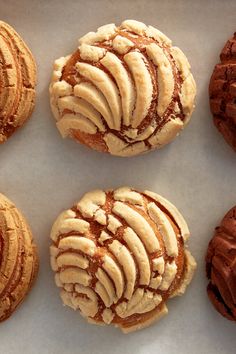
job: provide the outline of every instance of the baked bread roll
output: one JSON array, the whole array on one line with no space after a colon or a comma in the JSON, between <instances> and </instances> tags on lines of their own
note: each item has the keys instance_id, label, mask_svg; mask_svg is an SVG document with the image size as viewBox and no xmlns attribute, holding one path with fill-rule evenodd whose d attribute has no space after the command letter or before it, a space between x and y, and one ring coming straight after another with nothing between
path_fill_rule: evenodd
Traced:
<instances>
[{"instance_id":1,"label":"baked bread roll","mask_svg":"<svg viewBox=\"0 0 236 354\"><path fill-rule=\"evenodd\" d=\"M30 116L33 110L35 103L36 68L35 61L31 52L25 43L16 31L11 26L0 20L0 104L0 143L4 143Z\"/></svg>"},{"instance_id":2,"label":"baked bread roll","mask_svg":"<svg viewBox=\"0 0 236 354\"><path fill-rule=\"evenodd\" d=\"M126 187L113 190L106 191L96 190L85 194L79 202L70 209L61 213L53 225L51 232L52 243L50 250L52 268L55 272L56 285L61 289L61 296L63 303L80 312L89 322L97 324L113 324L126 333L146 327L167 313L166 302L168 298L183 294L191 280L196 266L195 260L187 249L185 244L189 236L188 226L179 211L168 201L162 197L149 191L141 192Z\"/></svg>"},{"instance_id":3,"label":"baked bread roll","mask_svg":"<svg viewBox=\"0 0 236 354\"><path fill-rule=\"evenodd\" d=\"M13 203L3 195L0 193L0 322L5 320L12 315L18 305L22 302L32 286L38 272L38 259L37 250L33 240L31 231L25 219Z\"/></svg>"},{"instance_id":4,"label":"baked bread roll","mask_svg":"<svg viewBox=\"0 0 236 354\"><path fill-rule=\"evenodd\" d=\"M215 126L223 136L227 143L236 151L236 32L233 37L228 40L221 52L220 57L221 62L216 65L212 74L209 87L210 106Z\"/></svg>"},{"instance_id":5,"label":"baked bread roll","mask_svg":"<svg viewBox=\"0 0 236 354\"><path fill-rule=\"evenodd\" d=\"M114 23L98 28L97 32L90 32L79 40L79 47L74 53L56 60L50 86L51 108L57 122L57 127L63 137L70 137L96 150L120 156L131 156L146 152L155 148L159 148L173 140L188 122L193 111L196 88L188 60L180 49L172 46L171 40L155 28L133 20L126 20L117 28Z\"/></svg>"},{"instance_id":6,"label":"baked bread roll","mask_svg":"<svg viewBox=\"0 0 236 354\"><path fill-rule=\"evenodd\" d=\"M206 258L206 270L209 281L207 288L208 297L217 311L223 316L232 321L236 321L236 206L234 206L224 217L220 225L216 229L213 237L209 243Z\"/></svg>"}]
</instances>

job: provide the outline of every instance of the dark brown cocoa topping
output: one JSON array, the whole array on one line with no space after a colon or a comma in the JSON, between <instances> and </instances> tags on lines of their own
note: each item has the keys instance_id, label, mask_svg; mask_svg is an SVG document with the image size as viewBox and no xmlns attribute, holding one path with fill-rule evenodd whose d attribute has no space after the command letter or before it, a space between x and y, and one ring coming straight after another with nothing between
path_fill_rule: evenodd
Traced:
<instances>
[{"instance_id":1,"label":"dark brown cocoa topping","mask_svg":"<svg viewBox=\"0 0 236 354\"><path fill-rule=\"evenodd\" d=\"M211 78L209 87L210 105L211 111L213 115L214 123L217 128L222 134L227 142L236 152L236 32L233 37L226 43L220 55L221 63L216 65Z\"/></svg>"},{"instance_id":2,"label":"dark brown cocoa topping","mask_svg":"<svg viewBox=\"0 0 236 354\"><path fill-rule=\"evenodd\" d=\"M225 317L233 321L236 321L236 205L224 217L219 227L216 228L215 233L209 244L206 259L206 270L207 276L210 281L207 288L208 295L215 308Z\"/></svg>"}]
</instances>

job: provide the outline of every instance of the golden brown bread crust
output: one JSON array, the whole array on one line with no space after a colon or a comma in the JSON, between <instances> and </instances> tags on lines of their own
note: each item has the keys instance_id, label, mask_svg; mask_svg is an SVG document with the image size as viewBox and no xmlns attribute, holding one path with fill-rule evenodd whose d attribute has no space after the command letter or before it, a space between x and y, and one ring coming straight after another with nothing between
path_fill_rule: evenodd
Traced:
<instances>
[{"instance_id":1,"label":"golden brown bread crust","mask_svg":"<svg viewBox=\"0 0 236 354\"><path fill-rule=\"evenodd\" d=\"M195 260L186 249L186 241L189 235L188 227L182 216L172 204L157 194L148 191L142 192L126 187L113 190L105 191L97 190L86 194L75 206L59 215L52 228L51 237L53 243L50 249L52 269L56 272L55 279L57 286L61 288L61 296L64 303L76 310L80 310L81 314L90 322L100 324L107 324L111 323L120 328L126 333L146 327L167 313L166 302L168 298L183 294L193 275L196 265Z\"/></svg>"},{"instance_id":2,"label":"golden brown bread crust","mask_svg":"<svg viewBox=\"0 0 236 354\"><path fill-rule=\"evenodd\" d=\"M193 111L196 88L188 60L179 48L173 46L170 40L162 33L153 27L134 20L126 20L118 28L113 24L102 26L96 32L90 32L79 40L80 46L73 54L56 60L50 89L52 111L57 121L57 127L63 137L69 136L86 145L96 150L120 156L132 156L147 152L152 149L159 148L173 140L175 137L188 122Z\"/></svg>"},{"instance_id":3,"label":"golden brown bread crust","mask_svg":"<svg viewBox=\"0 0 236 354\"><path fill-rule=\"evenodd\" d=\"M25 219L20 212L11 201L1 194L0 195L0 322L5 320L12 315L15 310L24 299L27 294L30 290L34 282L38 272L39 263L36 245L34 244L31 231Z\"/></svg>"},{"instance_id":4,"label":"golden brown bread crust","mask_svg":"<svg viewBox=\"0 0 236 354\"><path fill-rule=\"evenodd\" d=\"M25 43L16 31L11 26L0 20L0 143L4 143L15 131L18 128L23 125L30 116L33 110L35 103L36 68L36 64L31 52Z\"/></svg>"}]
</instances>

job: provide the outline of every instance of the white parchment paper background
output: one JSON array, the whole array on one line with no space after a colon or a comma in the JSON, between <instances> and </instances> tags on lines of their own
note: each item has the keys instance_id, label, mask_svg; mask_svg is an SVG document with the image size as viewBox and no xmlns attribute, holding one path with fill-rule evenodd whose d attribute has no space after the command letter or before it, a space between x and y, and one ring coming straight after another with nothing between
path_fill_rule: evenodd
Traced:
<instances>
[{"instance_id":1,"label":"white parchment paper background","mask_svg":"<svg viewBox=\"0 0 236 354\"><path fill-rule=\"evenodd\" d=\"M186 1L147 1L90 1L26 1L0 0L0 18L12 25L23 37L34 53L38 66L37 104L31 120L4 145L0 147L0 190L13 200L26 216L33 230L40 252L41 266L39 276L33 291L13 317L0 325L0 354L71 354L124 353L147 354L152 353L175 354L234 354L236 346L235 325L218 315L207 299L204 260L207 245L215 227L229 208L236 204L236 155L225 142L213 126L208 103L208 84L211 73L225 42L236 30L236 0ZM153 190L169 199L178 207L185 217L191 230L190 247L198 262L198 269L195 278L184 297L168 301L169 315L159 323L143 331L125 336L112 327L99 327L88 325L79 314L62 306L49 264L49 234L52 223L60 211L69 207L87 191L94 188L116 187L128 184L137 188ZM77 45L77 38L101 25L114 22L118 24L126 18L137 19L158 28L169 36L188 56L198 87L196 108L189 126L172 144L162 150L138 157L127 159L117 158L97 153L69 140L62 140L57 130L49 108L48 89L53 60L74 50Z\"/></svg>"}]
</instances>

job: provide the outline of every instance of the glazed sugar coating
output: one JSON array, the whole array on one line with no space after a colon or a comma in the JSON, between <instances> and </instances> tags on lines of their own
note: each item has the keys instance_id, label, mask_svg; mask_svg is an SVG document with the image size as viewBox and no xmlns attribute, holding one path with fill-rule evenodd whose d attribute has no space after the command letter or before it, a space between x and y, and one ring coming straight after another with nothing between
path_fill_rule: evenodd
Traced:
<instances>
[{"instance_id":1,"label":"glazed sugar coating","mask_svg":"<svg viewBox=\"0 0 236 354\"><path fill-rule=\"evenodd\" d=\"M148 191L140 192L127 187L123 187L118 189L109 191L97 190L85 194L79 202L72 208L61 213L53 225L51 233L52 244L50 250L52 268L55 272L55 283L61 290L61 296L63 303L80 312L89 322L97 324L113 324L126 333L146 327L167 313L166 300L170 297L183 294L187 286L191 281L196 264L194 259L185 246L189 233L187 225L179 211L169 202L157 194Z\"/></svg>"},{"instance_id":2,"label":"glazed sugar coating","mask_svg":"<svg viewBox=\"0 0 236 354\"><path fill-rule=\"evenodd\" d=\"M210 104L211 111L213 115L215 125L222 134L229 145L236 151L236 32L233 37L227 41L220 55L221 62L215 66L210 82L209 88Z\"/></svg>"},{"instance_id":3,"label":"glazed sugar coating","mask_svg":"<svg viewBox=\"0 0 236 354\"><path fill-rule=\"evenodd\" d=\"M155 28L133 20L126 20L118 28L113 24L106 25L98 28L97 32L90 32L79 40L79 47L73 54L55 61L50 90L52 110L57 122L57 126L63 138L69 136L96 150L120 156L128 156L137 155L162 146L172 141L189 120L194 107L194 100L196 92L195 82L191 73L188 60L180 49L173 46L170 40L165 35Z\"/></svg>"},{"instance_id":4,"label":"glazed sugar coating","mask_svg":"<svg viewBox=\"0 0 236 354\"><path fill-rule=\"evenodd\" d=\"M234 206L224 217L219 227L216 228L215 233L209 244L206 259L206 266L207 276L209 279L207 290L209 298L218 312L229 320L236 321L236 206Z\"/></svg>"},{"instance_id":5,"label":"glazed sugar coating","mask_svg":"<svg viewBox=\"0 0 236 354\"><path fill-rule=\"evenodd\" d=\"M36 69L36 65L32 54L27 46L21 38L12 27L0 20L0 143L4 143L15 131L18 128L28 119L32 112L34 107L35 101Z\"/></svg>"},{"instance_id":6,"label":"glazed sugar coating","mask_svg":"<svg viewBox=\"0 0 236 354\"><path fill-rule=\"evenodd\" d=\"M38 272L38 259L36 247L33 241L31 231L26 221L20 212L11 201L1 194L0 195L0 322L5 320L12 315L16 308L23 300L31 288Z\"/></svg>"}]
</instances>

